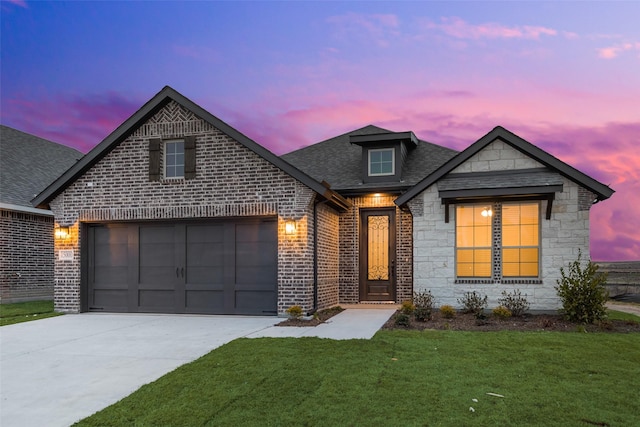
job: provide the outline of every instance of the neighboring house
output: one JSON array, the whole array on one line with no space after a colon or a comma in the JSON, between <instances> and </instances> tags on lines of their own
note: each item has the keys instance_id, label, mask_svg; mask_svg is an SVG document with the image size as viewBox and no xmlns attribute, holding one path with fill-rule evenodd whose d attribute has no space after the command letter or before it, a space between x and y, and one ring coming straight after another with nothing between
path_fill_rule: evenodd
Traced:
<instances>
[{"instance_id":1,"label":"neighboring house","mask_svg":"<svg viewBox=\"0 0 640 427\"><path fill-rule=\"evenodd\" d=\"M288 307L299 304L306 312L344 303L400 302L411 297L414 290L431 290L438 304L458 305L456 299L471 289L488 294L493 305L503 290L519 289L527 294L533 309L553 309L559 305L553 289L560 268L576 258L578 251L589 254L589 206L610 197L613 191L499 126L461 153L419 140L412 132L394 132L369 126L278 157L167 86L34 200L36 207L52 209L58 226L70 228L69 237L56 240L56 310L69 312L96 311L234 314L283 314Z\"/></svg>"},{"instance_id":2,"label":"neighboring house","mask_svg":"<svg viewBox=\"0 0 640 427\"><path fill-rule=\"evenodd\" d=\"M79 159L83 155L76 150L17 130L0 124L0 301L4 303L53 298L54 268L54 220L52 211L32 207L31 200Z\"/></svg>"}]
</instances>

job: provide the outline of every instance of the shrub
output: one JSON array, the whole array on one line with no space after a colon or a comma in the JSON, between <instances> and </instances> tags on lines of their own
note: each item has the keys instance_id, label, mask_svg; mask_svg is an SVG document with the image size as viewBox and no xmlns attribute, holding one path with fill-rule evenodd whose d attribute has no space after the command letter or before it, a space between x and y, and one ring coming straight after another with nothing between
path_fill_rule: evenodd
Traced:
<instances>
[{"instance_id":1,"label":"shrub","mask_svg":"<svg viewBox=\"0 0 640 427\"><path fill-rule=\"evenodd\" d=\"M512 294L506 291L501 292L503 297L498 299L498 303L510 311L512 316L519 317L525 314L529 309L530 305L526 297L527 295L522 296L521 291L516 289Z\"/></svg>"},{"instance_id":2,"label":"shrub","mask_svg":"<svg viewBox=\"0 0 640 427\"><path fill-rule=\"evenodd\" d=\"M409 300L405 300L407 301L403 301L400 309L401 313L402 313L409 316L413 314L415 310L415 305Z\"/></svg>"},{"instance_id":3,"label":"shrub","mask_svg":"<svg viewBox=\"0 0 640 427\"><path fill-rule=\"evenodd\" d=\"M405 327L409 327L410 325L410 319L409 315L402 312L398 312L395 316L394 322L396 326Z\"/></svg>"},{"instance_id":4,"label":"shrub","mask_svg":"<svg viewBox=\"0 0 640 427\"><path fill-rule=\"evenodd\" d=\"M605 305L609 295L605 286L607 278L606 273L599 273L597 265L589 261L583 269L580 251L576 260L570 264L568 272L564 268L560 267L561 277L557 282L556 291L562 302L561 312L567 320L579 323L591 323L604 320L607 314Z\"/></svg>"},{"instance_id":5,"label":"shrub","mask_svg":"<svg viewBox=\"0 0 640 427\"><path fill-rule=\"evenodd\" d=\"M290 318L295 319L299 319L303 316L303 312L302 307L298 305L294 305L287 309L286 312L289 316Z\"/></svg>"},{"instance_id":6,"label":"shrub","mask_svg":"<svg viewBox=\"0 0 640 427\"><path fill-rule=\"evenodd\" d=\"M425 291L421 292L414 292L413 300L415 307L414 316L416 320L424 322L425 321L431 319L433 307L434 298L430 291Z\"/></svg>"},{"instance_id":7,"label":"shrub","mask_svg":"<svg viewBox=\"0 0 640 427\"><path fill-rule=\"evenodd\" d=\"M464 307L463 312L466 313L473 313L477 317L481 317L483 310L487 307L488 303L488 298L486 295L482 297L474 291L472 292L466 292L463 298L459 298L457 301Z\"/></svg>"},{"instance_id":8,"label":"shrub","mask_svg":"<svg viewBox=\"0 0 640 427\"><path fill-rule=\"evenodd\" d=\"M456 313L456 312L455 308L450 305L444 305L440 307L440 312L443 317L446 318L450 319L455 317Z\"/></svg>"},{"instance_id":9,"label":"shrub","mask_svg":"<svg viewBox=\"0 0 640 427\"><path fill-rule=\"evenodd\" d=\"M492 310L494 316L501 319L506 319L512 316L512 312L506 307L502 305L500 305Z\"/></svg>"}]
</instances>

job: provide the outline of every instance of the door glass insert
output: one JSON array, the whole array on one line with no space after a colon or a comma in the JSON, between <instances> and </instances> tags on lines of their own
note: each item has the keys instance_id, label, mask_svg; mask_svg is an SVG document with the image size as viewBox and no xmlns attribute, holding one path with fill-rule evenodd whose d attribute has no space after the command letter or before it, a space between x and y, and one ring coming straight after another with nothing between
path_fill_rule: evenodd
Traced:
<instances>
[{"instance_id":1,"label":"door glass insert","mask_svg":"<svg viewBox=\"0 0 640 427\"><path fill-rule=\"evenodd\" d=\"M389 280L389 215L383 215L377 216L371 215L367 217L368 223L368 280Z\"/></svg>"}]
</instances>

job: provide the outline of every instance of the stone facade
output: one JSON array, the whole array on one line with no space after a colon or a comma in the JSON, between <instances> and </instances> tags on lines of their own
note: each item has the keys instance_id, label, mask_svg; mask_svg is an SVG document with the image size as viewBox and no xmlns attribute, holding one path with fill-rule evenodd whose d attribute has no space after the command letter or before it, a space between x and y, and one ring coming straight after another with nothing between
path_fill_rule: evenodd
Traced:
<instances>
[{"instance_id":1,"label":"stone facade","mask_svg":"<svg viewBox=\"0 0 640 427\"><path fill-rule=\"evenodd\" d=\"M385 195L369 195L350 198L349 201L353 204L352 208L340 215L340 303L353 304L360 302L359 277L360 229L360 208L395 208L396 212L396 277L396 303L412 298L413 286L412 245L413 226L411 213L407 211L402 211L394 204L395 196Z\"/></svg>"},{"instance_id":2,"label":"stone facade","mask_svg":"<svg viewBox=\"0 0 640 427\"><path fill-rule=\"evenodd\" d=\"M257 216L278 217L278 313L295 303L310 309L313 297L313 204L315 192L177 103L172 101L148 121L135 130L121 143L70 185L49 204L59 225L70 226L71 236L55 243L55 310L66 312L78 312L80 308L82 224L94 222L160 220ZM156 181L149 181L149 138L179 138L187 135L196 135L196 178L187 180L163 179ZM285 222L289 218L297 221L296 235L285 236ZM64 249L75 251L73 261L59 261L57 255Z\"/></svg>"},{"instance_id":3,"label":"stone facade","mask_svg":"<svg viewBox=\"0 0 640 427\"><path fill-rule=\"evenodd\" d=\"M475 291L488 296L490 308L497 306L502 291L512 292L517 289L526 294L532 310L549 310L558 308L560 303L555 290L556 280L560 278L560 269L576 259L580 250L585 258L589 258L589 209L594 198L593 194L565 178L562 192L555 195L550 220L544 219L548 201L540 201L540 276L538 280L478 280L468 279L456 281L455 264L455 214L450 212L450 223L445 223L445 210L438 193L437 183L426 189L408 204L413 214L414 228L414 290L431 290L438 306L446 304L459 307L458 299L468 292ZM537 168L544 166L501 141L495 141L451 172L462 173ZM451 211L455 210L455 206L450 206Z\"/></svg>"},{"instance_id":4,"label":"stone facade","mask_svg":"<svg viewBox=\"0 0 640 427\"><path fill-rule=\"evenodd\" d=\"M53 226L54 222L52 215L42 215L5 209L0 209L0 234L2 238L0 242L0 302L4 303L48 299L53 299L54 268L53 263L54 244L53 239L54 230Z\"/></svg>"}]
</instances>

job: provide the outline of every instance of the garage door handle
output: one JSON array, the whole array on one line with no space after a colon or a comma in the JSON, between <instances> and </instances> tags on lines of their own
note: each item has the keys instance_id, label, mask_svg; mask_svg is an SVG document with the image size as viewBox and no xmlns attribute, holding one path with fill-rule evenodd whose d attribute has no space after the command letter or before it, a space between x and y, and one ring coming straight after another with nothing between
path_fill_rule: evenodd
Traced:
<instances>
[{"instance_id":1,"label":"garage door handle","mask_svg":"<svg viewBox=\"0 0 640 427\"><path fill-rule=\"evenodd\" d=\"M176 277L180 278L178 277L180 277L179 274L179 268L176 268Z\"/></svg>"},{"instance_id":2,"label":"garage door handle","mask_svg":"<svg viewBox=\"0 0 640 427\"><path fill-rule=\"evenodd\" d=\"M181 277L184 278L184 268L181 268Z\"/></svg>"}]
</instances>

